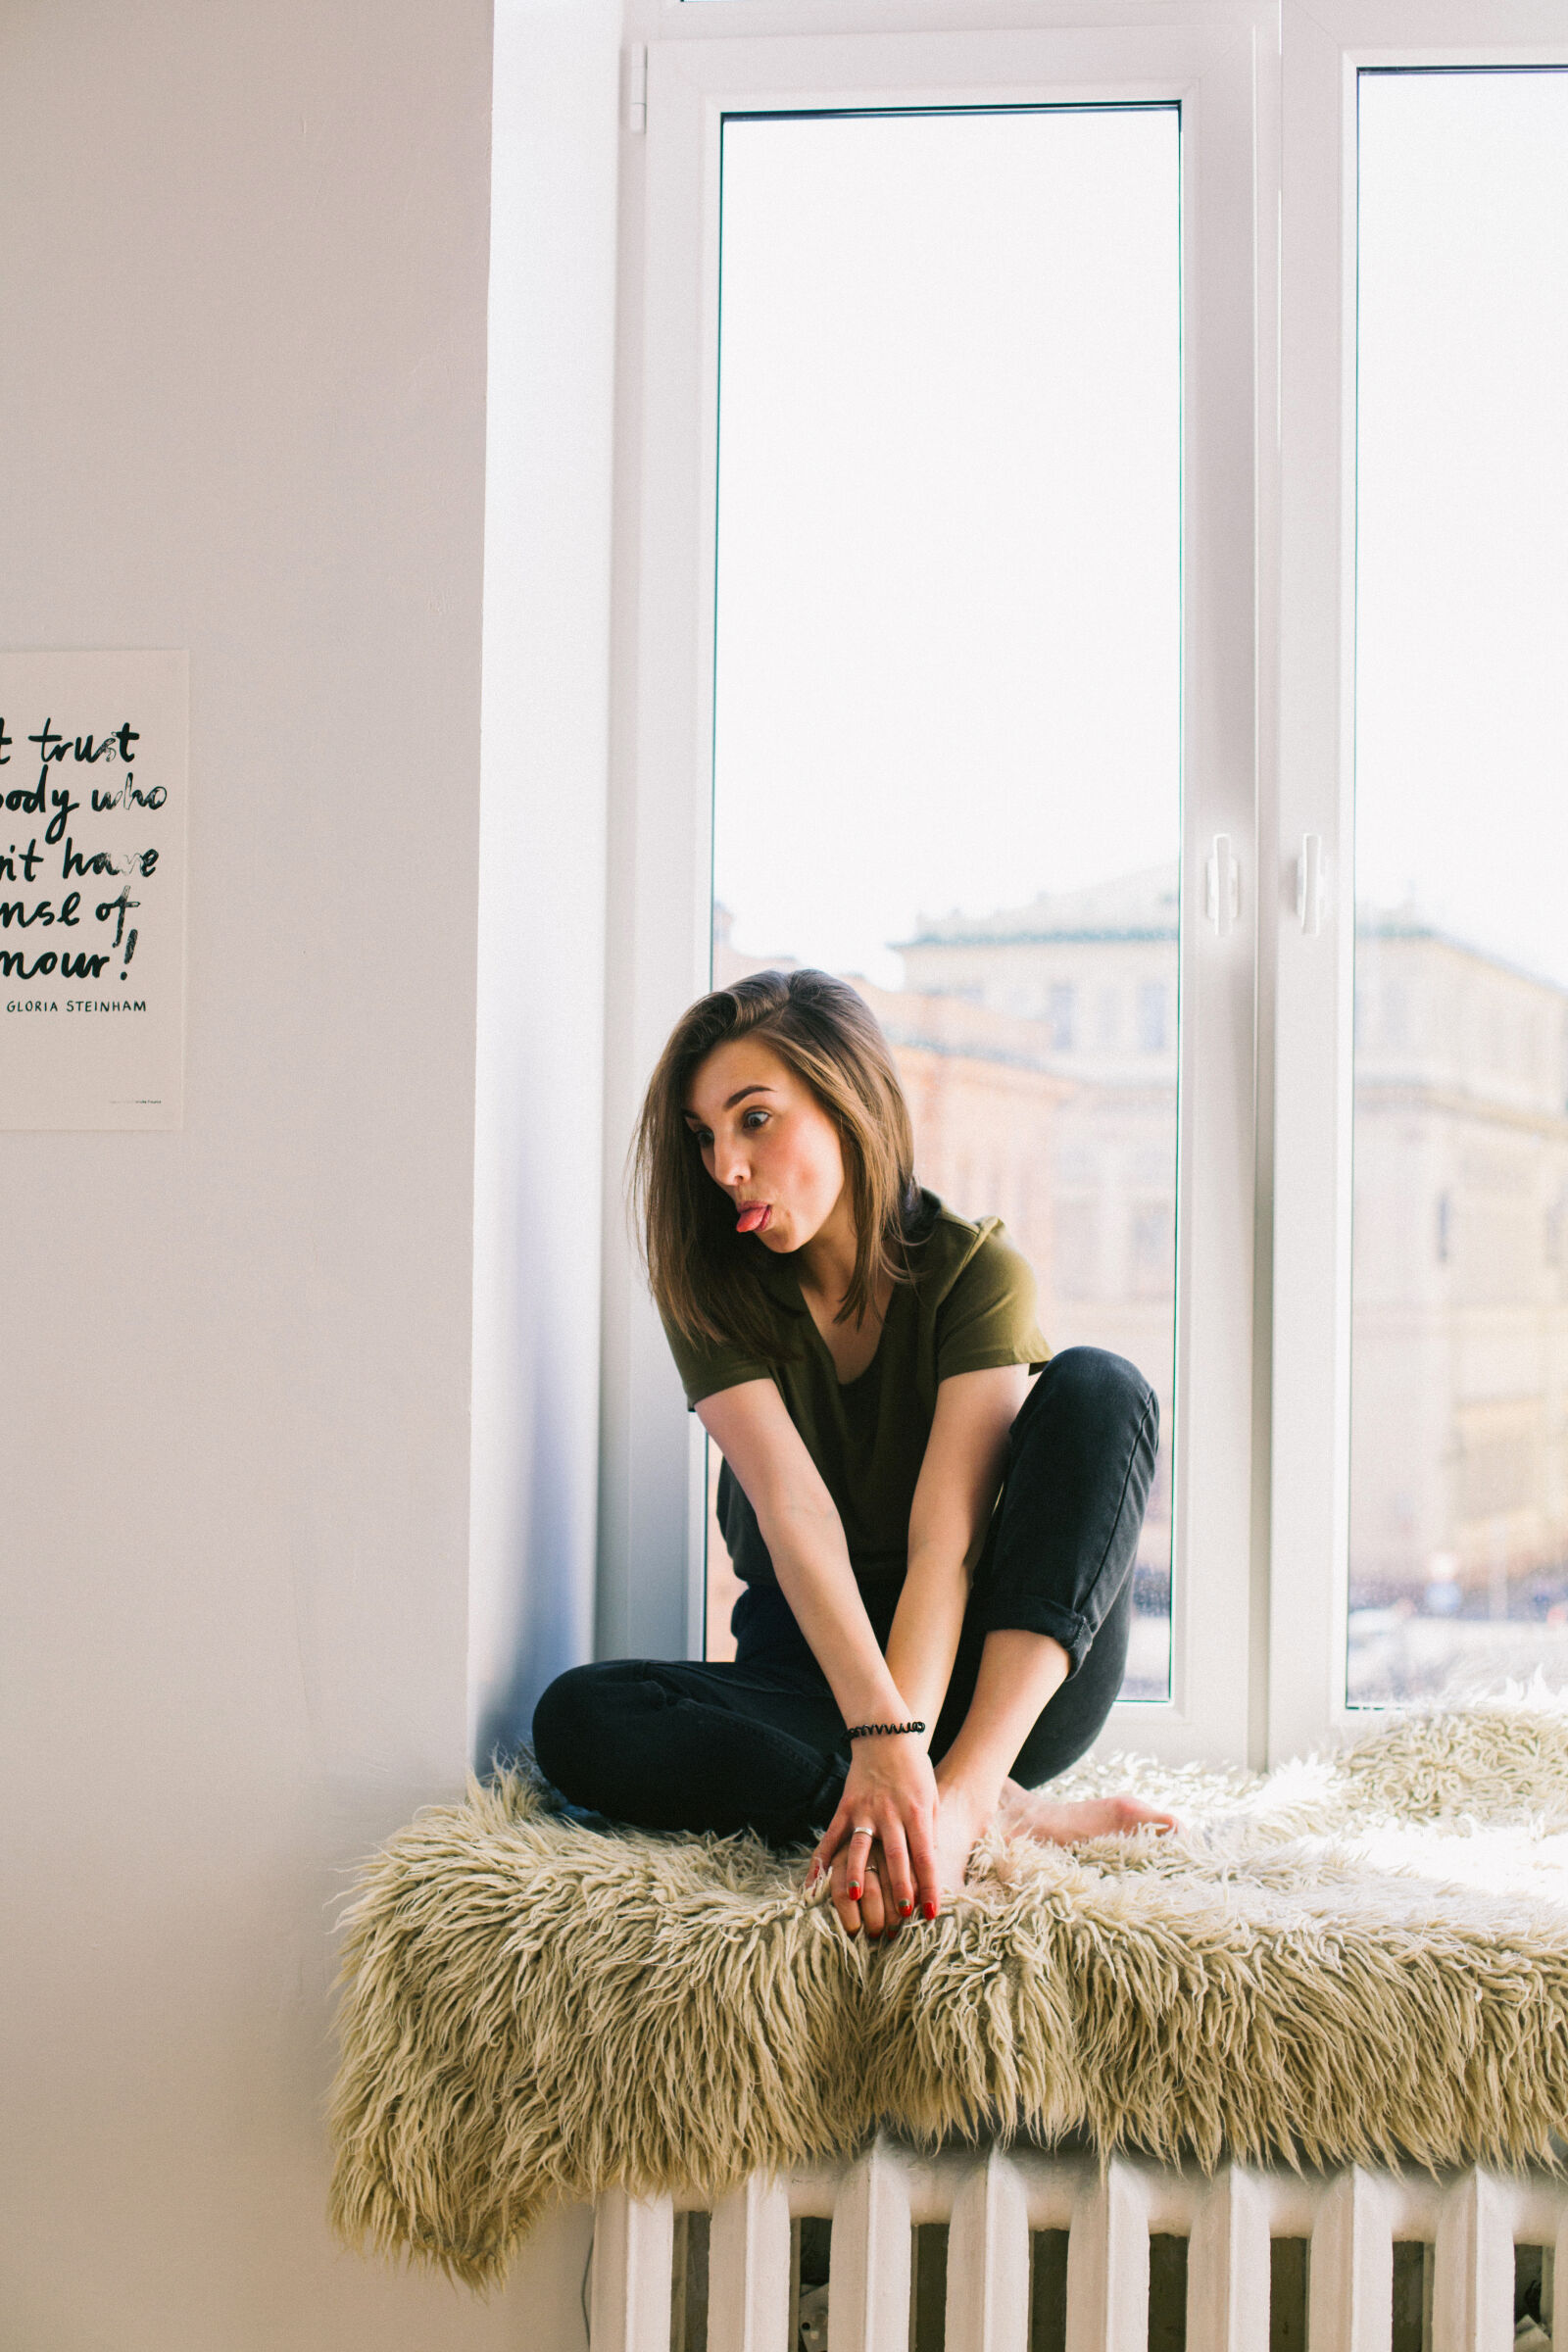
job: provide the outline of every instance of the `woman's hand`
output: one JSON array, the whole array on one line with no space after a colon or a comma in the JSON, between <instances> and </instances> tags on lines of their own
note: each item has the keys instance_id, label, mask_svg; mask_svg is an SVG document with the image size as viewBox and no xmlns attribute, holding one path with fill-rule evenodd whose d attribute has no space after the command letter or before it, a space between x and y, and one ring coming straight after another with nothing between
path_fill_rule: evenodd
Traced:
<instances>
[{"instance_id":1,"label":"woman's hand","mask_svg":"<svg viewBox=\"0 0 1568 2352\"><path fill-rule=\"evenodd\" d=\"M832 1903L846 1931L854 1936L863 1924L870 1937L893 1932L917 1911L928 1920L937 1917L942 1892L935 1844L938 1798L934 1773L925 1750L911 1735L857 1740L841 1802L813 1856L807 1884L828 1871Z\"/></svg>"}]
</instances>

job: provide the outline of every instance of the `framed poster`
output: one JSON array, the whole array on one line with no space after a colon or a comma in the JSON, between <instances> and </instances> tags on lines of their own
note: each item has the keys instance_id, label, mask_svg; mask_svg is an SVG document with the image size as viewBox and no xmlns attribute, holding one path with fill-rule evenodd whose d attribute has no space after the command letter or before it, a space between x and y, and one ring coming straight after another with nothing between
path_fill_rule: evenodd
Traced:
<instances>
[{"instance_id":1,"label":"framed poster","mask_svg":"<svg viewBox=\"0 0 1568 2352\"><path fill-rule=\"evenodd\" d=\"M0 1129L168 1129L182 1123L188 744L188 656L182 652L0 652Z\"/></svg>"}]
</instances>

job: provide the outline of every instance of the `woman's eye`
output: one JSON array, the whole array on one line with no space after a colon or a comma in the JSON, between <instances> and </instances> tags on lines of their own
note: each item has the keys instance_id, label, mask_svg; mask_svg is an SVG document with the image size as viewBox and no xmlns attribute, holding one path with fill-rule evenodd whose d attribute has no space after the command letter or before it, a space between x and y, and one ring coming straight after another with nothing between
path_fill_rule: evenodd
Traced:
<instances>
[{"instance_id":1,"label":"woman's eye","mask_svg":"<svg viewBox=\"0 0 1568 2352\"><path fill-rule=\"evenodd\" d=\"M766 1122L769 1114L760 1108L743 1114L743 1127L750 1128L755 1120L759 1126Z\"/></svg>"}]
</instances>

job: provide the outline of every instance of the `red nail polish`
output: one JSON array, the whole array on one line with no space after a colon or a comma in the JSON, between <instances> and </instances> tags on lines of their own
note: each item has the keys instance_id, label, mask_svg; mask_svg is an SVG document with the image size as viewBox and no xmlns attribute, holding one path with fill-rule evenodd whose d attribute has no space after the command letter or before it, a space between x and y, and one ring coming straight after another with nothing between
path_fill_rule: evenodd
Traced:
<instances>
[{"instance_id":1,"label":"red nail polish","mask_svg":"<svg viewBox=\"0 0 1568 2352\"><path fill-rule=\"evenodd\" d=\"M911 1915L913 1907L910 1901L900 1901L898 1908L901 1919L906 1919Z\"/></svg>"},{"instance_id":2,"label":"red nail polish","mask_svg":"<svg viewBox=\"0 0 1568 2352\"><path fill-rule=\"evenodd\" d=\"M849 1898L857 1900L861 1896L862 1888L858 1884L852 1884L846 1888Z\"/></svg>"},{"instance_id":3,"label":"red nail polish","mask_svg":"<svg viewBox=\"0 0 1568 2352\"><path fill-rule=\"evenodd\" d=\"M938 1906L933 1902L927 1901L923 1907L923 1913L926 1920L930 1921L935 1919L938 1914Z\"/></svg>"}]
</instances>

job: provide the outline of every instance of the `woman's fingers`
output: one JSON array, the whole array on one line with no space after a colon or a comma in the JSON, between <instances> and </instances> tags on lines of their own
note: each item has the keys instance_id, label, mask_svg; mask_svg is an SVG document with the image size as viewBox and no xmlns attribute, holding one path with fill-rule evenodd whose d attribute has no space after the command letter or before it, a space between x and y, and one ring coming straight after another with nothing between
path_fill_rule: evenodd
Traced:
<instances>
[{"instance_id":1,"label":"woman's fingers","mask_svg":"<svg viewBox=\"0 0 1568 2352\"><path fill-rule=\"evenodd\" d=\"M832 1902L842 1927L847 1935L853 1937L858 1934L861 1924L861 1914L858 1901L849 1897L839 1869L836 1865L832 1877Z\"/></svg>"},{"instance_id":2,"label":"woman's fingers","mask_svg":"<svg viewBox=\"0 0 1568 2352\"><path fill-rule=\"evenodd\" d=\"M852 1898L848 1891L848 1868L846 1856L841 1852L832 1863L829 1873L829 1895L834 1909L845 1932L852 1936L858 1934L860 1926L860 1912L858 1898Z\"/></svg>"},{"instance_id":3,"label":"woman's fingers","mask_svg":"<svg viewBox=\"0 0 1568 2352\"><path fill-rule=\"evenodd\" d=\"M869 1939L878 1940L898 1924L894 1903L886 1887L887 1867L879 1846L872 1852L872 1841L862 1834L856 1835L835 1860L829 1872L831 1898L843 1928L852 1936L863 1928Z\"/></svg>"},{"instance_id":4,"label":"woman's fingers","mask_svg":"<svg viewBox=\"0 0 1568 2352\"><path fill-rule=\"evenodd\" d=\"M844 1931L853 1937L863 1929L869 1940L890 1939L900 1926L912 1918L936 1918L941 1890L930 1838L920 1830L913 1833L901 1862L895 1863L879 1839L874 1844L861 1834L853 1838L827 1870L830 1899Z\"/></svg>"},{"instance_id":5,"label":"woman's fingers","mask_svg":"<svg viewBox=\"0 0 1568 2352\"><path fill-rule=\"evenodd\" d=\"M905 1825L895 1817L883 1826L878 1858L880 1873L889 1907L889 1932L912 1916L914 1907L914 1885Z\"/></svg>"},{"instance_id":6,"label":"woman's fingers","mask_svg":"<svg viewBox=\"0 0 1568 2352\"><path fill-rule=\"evenodd\" d=\"M847 1841L851 1825L847 1809L841 1805L822 1837L812 1856L808 1875L808 1885L827 1872Z\"/></svg>"},{"instance_id":7,"label":"woman's fingers","mask_svg":"<svg viewBox=\"0 0 1568 2352\"><path fill-rule=\"evenodd\" d=\"M813 1853L807 1873L806 1886L808 1891L813 1888L819 1879L829 1871L842 1842L835 1830L830 1829L823 1837Z\"/></svg>"},{"instance_id":8,"label":"woman's fingers","mask_svg":"<svg viewBox=\"0 0 1568 2352\"><path fill-rule=\"evenodd\" d=\"M852 1833L852 1816L847 1806L842 1805L824 1833L808 1866L806 1884L808 1890L829 1871L836 1858L844 1851Z\"/></svg>"},{"instance_id":9,"label":"woman's fingers","mask_svg":"<svg viewBox=\"0 0 1568 2352\"><path fill-rule=\"evenodd\" d=\"M942 1891L942 1877L933 1825L923 1817L908 1824L908 1862L912 1880L913 1916L931 1921L939 1914Z\"/></svg>"},{"instance_id":10,"label":"woman's fingers","mask_svg":"<svg viewBox=\"0 0 1568 2352\"><path fill-rule=\"evenodd\" d=\"M933 1824L921 1810L912 1811L906 1821L892 1805L875 1805L876 1822L836 1816L813 1853L807 1880L808 1890L826 1874L832 1905L846 1933L854 1936L863 1927L869 1937L879 1938L913 1919L935 1919L941 1902L941 1879Z\"/></svg>"},{"instance_id":11,"label":"woman's fingers","mask_svg":"<svg viewBox=\"0 0 1568 2352\"><path fill-rule=\"evenodd\" d=\"M844 1851L847 1876L847 1891L852 1899L858 1900L861 1895L874 1840L873 1832L867 1827L853 1828Z\"/></svg>"},{"instance_id":12,"label":"woman's fingers","mask_svg":"<svg viewBox=\"0 0 1568 2352\"><path fill-rule=\"evenodd\" d=\"M862 1909L872 1838L868 1829L854 1829L831 1864L830 1883L834 1906L846 1931L853 1936L862 1923Z\"/></svg>"}]
</instances>

